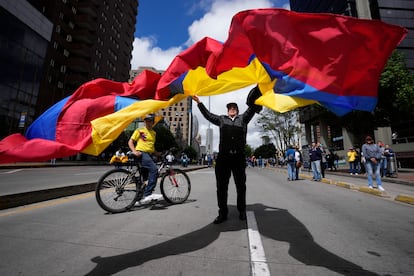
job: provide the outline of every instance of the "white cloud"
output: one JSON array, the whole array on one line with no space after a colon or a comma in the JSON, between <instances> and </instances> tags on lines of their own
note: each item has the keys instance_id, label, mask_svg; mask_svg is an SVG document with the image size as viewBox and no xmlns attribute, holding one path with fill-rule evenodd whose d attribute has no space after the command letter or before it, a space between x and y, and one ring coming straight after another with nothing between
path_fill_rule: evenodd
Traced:
<instances>
[{"instance_id":1,"label":"white cloud","mask_svg":"<svg viewBox=\"0 0 414 276\"><path fill-rule=\"evenodd\" d=\"M207 36L220 41L225 41L227 37L232 17L237 13L241 11L250 9L272 7L272 2L265 0L258 0L254 1L236 0L231 1L223 0L217 0L212 3L211 9L203 17L196 21L188 28L189 32L189 40L187 41L187 45L191 45L194 43Z\"/></svg>"},{"instance_id":2,"label":"white cloud","mask_svg":"<svg viewBox=\"0 0 414 276\"><path fill-rule=\"evenodd\" d=\"M193 22L188 28L189 37L185 45L190 45L207 36L224 42L227 38L229 28L233 15L240 11L249 9L260 8L268 8L273 6L272 2L267 0L246 1L244 0L214 0L201 18ZM136 69L140 66L150 66L160 70L165 70L176 55L180 53L184 48L180 46L175 47L164 50L156 46L156 39L149 37L143 37L134 39L131 66ZM210 97L210 111L216 114L224 114L227 112L226 107L226 103L231 102L237 102L241 113L247 109L245 102L250 87L242 90L212 97ZM249 125L249 131L247 137L247 143L255 149L262 144L260 129L255 123L256 115ZM194 105L193 111L199 122L199 132L202 138L202 144L205 145L206 130L209 124L200 113L197 107ZM218 127L211 125L213 129L213 149L218 151ZM209 97L201 97L202 102L208 107ZM287 3L283 7L288 8Z\"/></svg>"},{"instance_id":3,"label":"white cloud","mask_svg":"<svg viewBox=\"0 0 414 276\"><path fill-rule=\"evenodd\" d=\"M135 69L141 66L150 66L160 70L165 70L169 65L175 56L181 52L184 49L180 47L173 47L169 49L165 50L155 46L156 40L150 37L145 37L141 38L135 38L133 44L133 48L131 64L131 68Z\"/></svg>"}]
</instances>

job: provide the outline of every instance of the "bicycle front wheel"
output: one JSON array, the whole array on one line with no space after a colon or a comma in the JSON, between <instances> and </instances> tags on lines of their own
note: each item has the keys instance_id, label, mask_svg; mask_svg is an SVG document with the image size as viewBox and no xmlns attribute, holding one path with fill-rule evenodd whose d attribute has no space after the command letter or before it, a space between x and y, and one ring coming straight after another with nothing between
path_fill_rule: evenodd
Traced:
<instances>
[{"instance_id":1,"label":"bicycle front wheel","mask_svg":"<svg viewBox=\"0 0 414 276\"><path fill-rule=\"evenodd\" d=\"M133 207L135 203L137 198L138 188L138 184L135 177L128 170L122 169L113 169L104 174L99 180L96 187L95 192L96 199L100 207L106 211L111 213L115 213L124 212L128 210Z\"/></svg>"},{"instance_id":2,"label":"bicycle front wheel","mask_svg":"<svg viewBox=\"0 0 414 276\"><path fill-rule=\"evenodd\" d=\"M190 180L187 174L183 170L179 169L170 169L163 175L161 180L160 185L161 192L165 200L169 203L173 204L177 204L185 202L188 198L190 194L191 190L191 185Z\"/></svg>"}]
</instances>

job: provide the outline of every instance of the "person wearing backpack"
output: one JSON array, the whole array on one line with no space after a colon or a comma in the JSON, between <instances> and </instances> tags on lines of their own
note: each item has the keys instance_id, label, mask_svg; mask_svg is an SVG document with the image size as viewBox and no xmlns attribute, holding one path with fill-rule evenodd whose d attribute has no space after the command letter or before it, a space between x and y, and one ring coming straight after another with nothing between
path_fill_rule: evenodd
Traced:
<instances>
[{"instance_id":1,"label":"person wearing backpack","mask_svg":"<svg viewBox=\"0 0 414 276\"><path fill-rule=\"evenodd\" d=\"M296 168L295 151L294 147L290 145L286 151L285 154L285 158L287 162L288 178L289 181L293 181L296 180Z\"/></svg>"}]
</instances>

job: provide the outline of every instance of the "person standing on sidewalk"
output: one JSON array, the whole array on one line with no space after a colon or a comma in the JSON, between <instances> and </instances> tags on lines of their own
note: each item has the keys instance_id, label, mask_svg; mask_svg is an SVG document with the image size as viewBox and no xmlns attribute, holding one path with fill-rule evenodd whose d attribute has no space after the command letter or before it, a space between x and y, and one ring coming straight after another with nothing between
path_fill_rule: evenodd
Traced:
<instances>
[{"instance_id":1,"label":"person standing on sidewalk","mask_svg":"<svg viewBox=\"0 0 414 276\"><path fill-rule=\"evenodd\" d=\"M356 166L357 158L357 153L353 147L352 147L348 150L347 154L349 166L350 167L349 171L350 175L358 175Z\"/></svg>"},{"instance_id":2,"label":"person standing on sidewalk","mask_svg":"<svg viewBox=\"0 0 414 276\"><path fill-rule=\"evenodd\" d=\"M295 159L296 163L295 164L296 168L295 173L295 180L299 180L299 172L301 167L303 163L303 159L302 154L299 149L298 146L295 146Z\"/></svg>"},{"instance_id":3,"label":"person standing on sidewalk","mask_svg":"<svg viewBox=\"0 0 414 276\"><path fill-rule=\"evenodd\" d=\"M386 190L382 186L380 171L380 164L382 152L377 144L375 144L371 136L367 136L365 140L365 144L362 146L362 150L365 161L365 165L367 174L368 182L368 187L373 189L373 174L375 174L376 184L377 182L377 188L381 191Z\"/></svg>"},{"instance_id":4,"label":"person standing on sidewalk","mask_svg":"<svg viewBox=\"0 0 414 276\"><path fill-rule=\"evenodd\" d=\"M288 179L289 181L293 181L296 180L296 167L295 152L295 148L294 150L293 146L289 146L285 153L285 158L287 161L287 165Z\"/></svg>"},{"instance_id":5,"label":"person standing on sidewalk","mask_svg":"<svg viewBox=\"0 0 414 276\"><path fill-rule=\"evenodd\" d=\"M255 112L259 113L262 107L254 104L254 102L261 94L259 89L256 87L248 94L247 103L249 107L244 113L239 115L238 105L235 103L229 103L226 105L227 109L227 115L218 115L211 113L199 99L196 95L192 97L204 117L209 121L219 127L220 136L219 141L219 152L217 156L215 169L218 207L219 207L218 215L213 223L218 224L222 223L227 220L228 210L227 199L228 201L228 185L232 173L235 182L237 194L237 208L239 212L239 220L246 220L246 169L245 152L247 129L248 124L254 116Z\"/></svg>"},{"instance_id":6,"label":"person standing on sidewalk","mask_svg":"<svg viewBox=\"0 0 414 276\"><path fill-rule=\"evenodd\" d=\"M377 144L381 152L380 169L380 173L381 177L384 177L386 175L387 161L386 157L384 153L385 150L384 145L382 142L383 141L378 141Z\"/></svg>"},{"instance_id":7,"label":"person standing on sidewalk","mask_svg":"<svg viewBox=\"0 0 414 276\"><path fill-rule=\"evenodd\" d=\"M311 180L317 181L321 181L322 176L321 171L321 167L322 151L318 145L314 142L312 142L312 146L310 150L309 151L309 157L311 162L311 166L313 174L313 179Z\"/></svg>"},{"instance_id":8,"label":"person standing on sidewalk","mask_svg":"<svg viewBox=\"0 0 414 276\"><path fill-rule=\"evenodd\" d=\"M324 145L319 142L318 141L317 145L321 150L322 154L321 161L321 174L322 178L325 178L325 171L327 167L326 152L324 148Z\"/></svg>"}]
</instances>

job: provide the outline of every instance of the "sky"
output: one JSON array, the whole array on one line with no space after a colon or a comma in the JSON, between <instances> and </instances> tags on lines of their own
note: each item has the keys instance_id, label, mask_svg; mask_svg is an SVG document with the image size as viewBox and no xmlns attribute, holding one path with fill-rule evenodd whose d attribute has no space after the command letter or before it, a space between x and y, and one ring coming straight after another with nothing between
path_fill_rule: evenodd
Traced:
<instances>
[{"instance_id":1,"label":"sky","mask_svg":"<svg viewBox=\"0 0 414 276\"><path fill-rule=\"evenodd\" d=\"M210 37L222 42L226 40L231 20L236 13L243 10L261 8L282 8L289 9L289 0L283 0L179 0L169 1L161 0L139 0L138 14L131 63L131 68L136 69L141 66L151 66L158 70L165 70L173 60L175 56L204 37ZM246 100L247 95L252 87L248 87L243 89L224 94L211 97L200 97L201 101L215 114L227 114L226 103L231 102L237 102L241 114L247 109ZM213 150L218 151L218 127L211 124L203 117L194 103L193 113L199 122L199 132L204 146L206 142L206 131L209 126L213 129ZM257 114L250 123L248 127L247 142L251 147L256 148L262 144L261 137L264 135L255 124Z\"/></svg>"}]
</instances>

